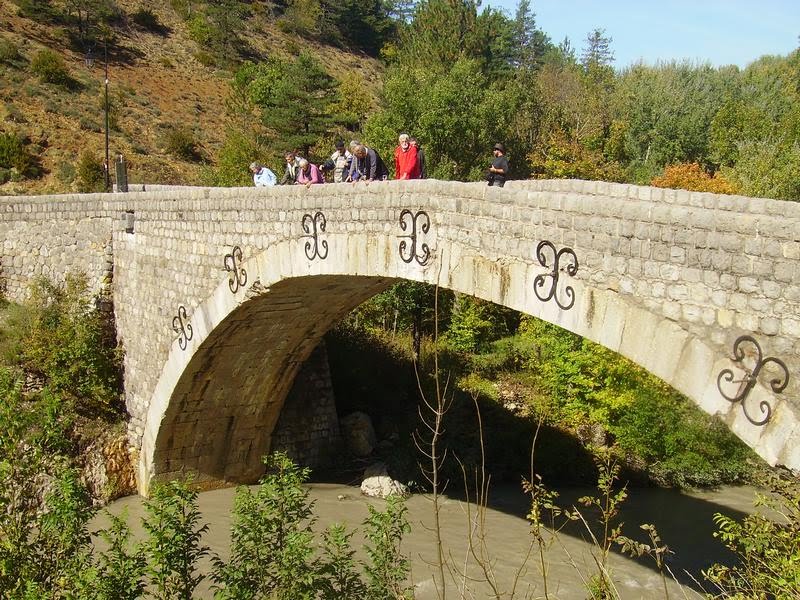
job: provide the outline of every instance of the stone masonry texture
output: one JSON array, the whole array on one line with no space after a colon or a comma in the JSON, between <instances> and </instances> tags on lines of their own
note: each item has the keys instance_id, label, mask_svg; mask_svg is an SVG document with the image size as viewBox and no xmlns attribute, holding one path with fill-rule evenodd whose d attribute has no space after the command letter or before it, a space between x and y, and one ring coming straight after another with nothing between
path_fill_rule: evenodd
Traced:
<instances>
[{"instance_id":1,"label":"stone masonry texture","mask_svg":"<svg viewBox=\"0 0 800 600\"><path fill-rule=\"evenodd\" d=\"M606 183L568 180L510 182L505 188L426 180L287 188L189 188L132 193L0 198L0 280L9 299L24 299L30 280L41 274L59 280L69 271L85 271L97 293L112 287L117 331L125 352L125 391L132 443L140 448L139 487L145 493L151 480L192 472L202 480L248 481L258 477L261 454L288 441L275 428L293 379L329 327L356 305L400 279L423 281L493 301L554 323L626 355L716 415L768 462L800 469L800 203ZM741 375L732 360L733 342L741 335L754 336L766 356L783 360L790 374L789 386L779 394L770 390L769 379L781 375L770 362L744 404L727 402L717 390L717 376L726 367ZM542 240L574 251L580 266L574 276L562 268L553 299L542 301L552 283L553 254L544 249L545 267L537 260L536 247ZM240 285L231 284L225 258L237 246L242 250ZM772 420L757 427L743 416L762 417L762 401L771 406ZM572 289L575 304L565 311L569 296Z\"/></svg>"}]
</instances>

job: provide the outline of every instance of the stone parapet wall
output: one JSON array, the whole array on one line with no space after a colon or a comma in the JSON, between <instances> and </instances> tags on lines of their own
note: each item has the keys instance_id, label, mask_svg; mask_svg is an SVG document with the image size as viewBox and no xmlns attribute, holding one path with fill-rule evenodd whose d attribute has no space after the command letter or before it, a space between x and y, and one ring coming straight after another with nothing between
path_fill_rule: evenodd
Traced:
<instances>
[{"instance_id":1,"label":"stone parapet wall","mask_svg":"<svg viewBox=\"0 0 800 600\"><path fill-rule=\"evenodd\" d=\"M100 195L51 197L0 198L0 238L2 245L0 256L0 282L8 299L22 301L27 297L31 281L40 276L56 281L63 281L67 273L85 272L93 293L101 293L107 290L111 280L113 267L112 234L114 214L109 203L103 201Z\"/></svg>"}]
</instances>

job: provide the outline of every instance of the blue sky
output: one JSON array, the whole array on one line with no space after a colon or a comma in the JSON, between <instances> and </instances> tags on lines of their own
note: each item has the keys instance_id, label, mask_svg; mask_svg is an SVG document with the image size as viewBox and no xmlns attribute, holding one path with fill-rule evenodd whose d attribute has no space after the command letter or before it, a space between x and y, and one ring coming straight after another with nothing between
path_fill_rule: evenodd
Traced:
<instances>
[{"instance_id":1,"label":"blue sky","mask_svg":"<svg viewBox=\"0 0 800 600\"><path fill-rule=\"evenodd\" d=\"M615 66L621 68L641 59L651 65L660 60L685 59L706 61L715 66L734 64L742 67L765 54L787 54L800 45L800 0L664 0L660 2L624 0L530 0L538 25L556 44L568 36L579 56L588 32L602 27L613 40L612 47L616 57ZM504 10L512 17L515 12L518 0L484 0L484 4Z\"/></svg>"}]
</instances>

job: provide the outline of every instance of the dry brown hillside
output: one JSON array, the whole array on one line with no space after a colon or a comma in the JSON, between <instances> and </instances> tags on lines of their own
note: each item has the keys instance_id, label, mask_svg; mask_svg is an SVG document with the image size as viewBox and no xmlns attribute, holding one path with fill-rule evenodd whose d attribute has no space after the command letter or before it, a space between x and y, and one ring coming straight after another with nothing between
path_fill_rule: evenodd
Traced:
<instances>
[{"instance_id":1,"label":"dry brown hillside","mask_svg":"<svg viewBox=\"0 0 800 600\"><path fill-rule=\"evenodd\" d=\"M198 183L224 138L226 118L225 103L232 71L204 65L203 49L188 37L185 23L167 3L144 3L132 0L117 0L117 4L127 16L114 28L115 48L109 54L109 86L111 102L110 156L122 153L128 162L130 182L173 183ZM0 0L0 45L19 51L14 60L0 60L0 132L14 133L25 139L30 150L38 152L43 173L40 178L11 181L0 185L0 195L65 192L77 189L75 181L77 158L87 148L101 158L104 153L103 69L102 48L95 48L93 67L86 67L84 54L71 49L63 26L43 24L23 17L15 3ZM297 54L300 48L312 50L335 78L356 67L367 86L374 92L380 83L381 70L378 62L362 56L353 61L353 55L336 48L320 45L283 33L266 17L255 15L242 25L241 36L254 58ZM70 86L43 83L31 70L31 59L45 47L63 56L74 83ZM182 160L166 150L168 133L176 129L185 129L197 143L199 160ZM159 34L135 25L129 16L144 5L154 12L163 28Z\"/></svg>"}]
</instances>

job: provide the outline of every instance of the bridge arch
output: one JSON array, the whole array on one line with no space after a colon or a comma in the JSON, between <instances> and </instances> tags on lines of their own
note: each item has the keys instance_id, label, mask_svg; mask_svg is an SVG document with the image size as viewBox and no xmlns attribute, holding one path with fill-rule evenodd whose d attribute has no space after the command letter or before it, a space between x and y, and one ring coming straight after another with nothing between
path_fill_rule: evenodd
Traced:
<instances>
[{"instance_id":1,"label":"bridge arch","mask_svg":"<svg viewBox=\"0 0 800 600\"><path fill-rule=\"evenodd\" d=\"M472 245L453 239L438 238L426 257L422 245L427 240L420 227L416 240L388 230L323 234L282 239L234 266L246 272L246 282L235 282L233 272L219 283L207 299L186 314L185 329L173 343L146 412L138 472L139 491L146 495L152 479L166 479L192 473L198 481L252 482L262 474L261 457L270 450L270 437L297 371L331 326L361 303L399 280L419 281L484 299L548 321L622 354L685 394L706 412L722 416L734 432L771 464L779 461L791 428L779 417L766 427L755 427L718 392L717 374L732 365L729 353L707 343L675 321L642 305L634 295L622 294L581 275L563 267L556 282L551 269L559 246L541 248L545 265L539 262L533 241L499 259L484 256ZM749 403L769 402L777 417L792 409L762 386L756 384ZM571 263L564 254L562 267Z\"/></svg>"}]
</instances>

